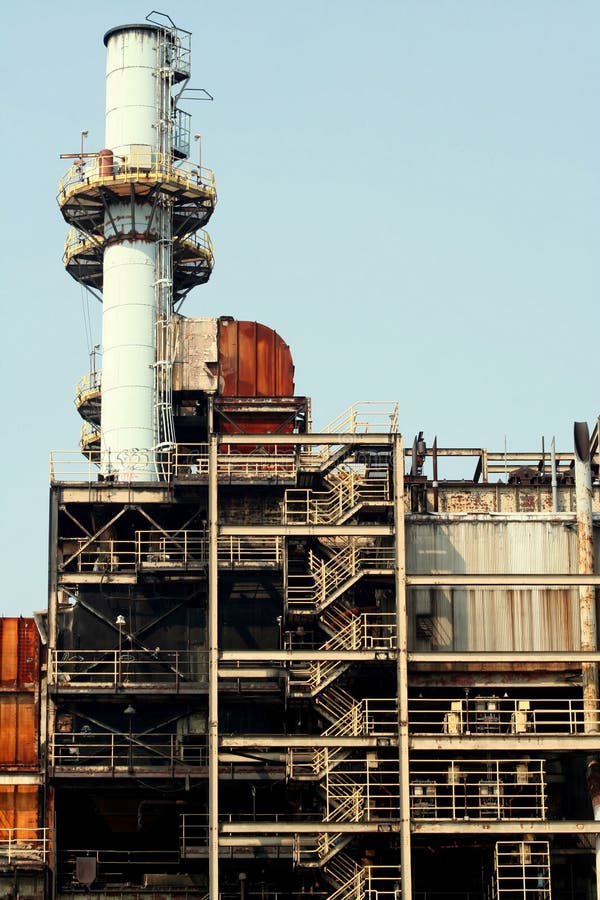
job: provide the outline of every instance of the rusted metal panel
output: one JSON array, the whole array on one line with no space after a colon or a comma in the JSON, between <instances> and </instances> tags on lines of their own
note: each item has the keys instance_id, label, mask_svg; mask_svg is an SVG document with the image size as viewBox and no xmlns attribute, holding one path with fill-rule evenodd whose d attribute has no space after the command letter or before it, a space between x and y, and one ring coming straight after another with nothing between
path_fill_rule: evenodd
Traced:
<instances>
[{"instance_id":1,"label":"rusted metal panel","mask_svg":"<svg viewBox=\"0 0 600 900\"><path fill-rule=\"evenodd\" d=\"M407 521L407 571L414 574L447 573L495 574L562 573L577 573L577 549L576 534L568 521L538 519L533 520L523 517L517 520L504 519L500 520L484 516L462 520L458 518L445 520L415 519Z\"/></svg>"},{"instance_id":2,"label":"rusted metal panel","mask_svg":"<svg viewBox=\"0 0 600 900\"><path fill-rule=\"evenodd\" d=\"M454 650L458 651L481 650L575 650L579 648L578 590L553 588L519 589L459 588L411 590L409 604L413 626L411 649ZM576 535L568 523L524 520L519 521L407 522L407 571L411 573L510 574L577 572L577 550Z\"/></svg>"},{"instance_id":3,"label":"rusted metal panel","mask_svg":"<svg viewBox=\"0 0 600 900\"><path fill-rule=\"evenodd\" d=\"M35 785L0 785L0 841L9 839L9 829L22 829L26 831L31 831L39 827L39 788Z\"/></svg>"},{"instance_id":4,"label":"rusted metal panel","mask_svg":"<svg viewBox=\"0 0 600 900\"><path fill-rule=\"evenodd\" d=\"M21 618L1 618L0 623L0 686L4 688L22 688L37 684L39 676L39 636L33 619Z\"/></svg>"},{"instance_id":5,"label":"rusted metal panel","mask_svg":"<svg viewBox=\"0 0 600 900\"><path fill-rule=\"evenodd\" d=\"M200 391L216 391L218 386L217 320L213 318L186 318L177 315L174 320L173 375L173 392L196 393Z\"/></svg>"},{"instance_id":6,"label":"rusted metal panel","mask_svg":"<svg viewBox=\"0 0 600 900\"><path fill-rule=\"evenodd\" d=\"M38 761L38 720L36 696L32 693L9 693L0 693L0 771L9 768L30 768L37 769Z\"/></svg>"},{"instance_id":7,"label":"rusted metal panel","mask_svg":"<svg viewBox=\"0 0 600 900\"><path fill-rule=\"evenodd\" d=\"M294 369L290 348L276 332L260 323L223 319L219 320L218 340L219 348L220 395L234 397L277 397L292 396L294 392Z\"/></svg>"},{"instance_id":8,"label":"rusted metal panel","mask_svg":"<svg viewBox=\"0 0 600 900\"><path fill-rule=\"evenodd\" d=\"M532 513L537 512L550 513L554 511L554 504L551 486L530 486L497 484L445 484L441 481L437 487L438 497L438 511L444 513L480 513L485 512L508 513ZM575 488L560 486L557 491L557 511L567 513L575 512ZM434 511L434 487L428 487L427 509ZM600 498L595 496L594 510L600 510Z\"/></svg>"},{"instance_id":9,"label":"rusted metal panel","mask_svg":"<svg viewBox=\"0 0 600 900\"><path fill-rule=\"evenodd\" d=\"M568 589L524 589L490 590L455 588L429 590L410 590L409 601L410 620L414 624L409 650L458 651L527 651L578 650L579 643L578 591Z\"/></svg>"}]
</instances>

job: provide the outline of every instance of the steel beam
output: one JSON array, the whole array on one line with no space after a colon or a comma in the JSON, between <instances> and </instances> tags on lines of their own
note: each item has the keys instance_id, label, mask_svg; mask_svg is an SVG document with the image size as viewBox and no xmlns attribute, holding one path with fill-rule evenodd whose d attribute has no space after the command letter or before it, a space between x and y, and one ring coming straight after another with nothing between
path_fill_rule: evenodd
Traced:
<instances>
[{"instance_id":1,"label":"steel beam","mask_svg":"<svg viewBox=\"0 0 600 900\"><path fill-rule=\"evenodd\" d=\"M422 820L414 819L412 823L413 834L463 834L468 835L479 834L529 834L538 835L567 834L571 835L582 834L595 834L600 833L600 821L559 821L517 820L513 819L500 821L496 820L484 819L466 821L436 820Z\"/></svg>"},{"instance_id":2,"label":"steel beam","mask_svg":"<svg viewBox=\"0 0 600 900\"><path fill-rule=\"evenodd\" d=\"M395 595L397 650L398 747L399 751L400 813L400 862L402 897L412 898L412 866L411 857L409 745L408 686L408 627L406 579L405 522L403 446L401 435L396 435L394 439L393 460L394 519L395 531Z\"/></svg>"},{"instance_id":3,"label":"steel beam","mask_svg":"<svg viewBox=\"0 0 600 900\"><path fill-rule=\"evenodd\" d=\"M343 525L277 524L278 523L268 524L220 525L219 530L219 536L310 536L314 537L333 536L360 536L365 537L388 536L393 534L393 526L381 524ZM391 570L391 566L384 566L385 571Z\"/></svg>"},{"instance_id":4,"label":"steel beam","mask_svg":"<svg viewBox=\"0 0 600 900\"><path fill-rule=\"evenodd\" d=\"M398 822L388 820L371 822L366 821L356 822L333 822L311 821L301 820L303 821L278 821L268 822L258 821L221 823L221 834L288 834L359 833L396 832L400 829ZM597 829L600 830L600 823Z\"/></svg>"},{"instance_id":5,"label":"steel beam","mask_svg":"<svg viewBox=\"0 0 600 900\"><path fill-rule=\"evenodd\" d=\"M540 651L517 650L513 651L457 651L413 652L409 653L409 663L461 663L467 665L493 663L518 663L536 667L543 663L571 663L579 666L583 661L590 662L600 662L600 651Z\"/></svg>"},{"instance_id":6,"label":"steel beam","mask_svg":"<svg viewBox=\"0 0 600 900\"><path fill-rule=\"evenodd\" d=\"M231 736L221 737L220 742L221 748L251 748L255 749L281 747L285 748L304 747L310 748L327 747L377 747L382 740L396 740L393 736L383 739L371 736L343 736L295 735L261 735L257 736Z\"/></svg>"},{"instance_id":7,"label":"steel beam","mask_svg":"<svg viewBox=\"0 0 600 900\"><path fill-rule=\"evenodd\" d=\"M394 659L396 655L394 650L325 650L321 649L309 650L272 649L258 650L221 650L220 655L220 661L234 663L267 660L271 662L279 661L288 663L327 660L354 661L366 661ZM239 669L239 674L244 675L244 669Z\"/></svg>"},{"instance_id":8,"label":"steel beam","mask_svg":"<svg viewBox=\"0 0 600 900\"><path fill-rule=\"evenodd\" d=\"M208 795L209 829L208 844L209 896L210 900L219 900L219 860L218 845L219 827L218 790L219 768L218 754L219 750L218 729L218 667L219 655L218 632L218 467L217 462L218 450L217 437L211 434L209 446L209 493L208 502L209 534L208 621L207 621L209 660L208 679L209 683L208 704L208 780Z\"/></svg>"},{"instance_id":9,"label":"steel beam","mask_svg":"<svg viewBox=\"0 0 600 900\"><path fill-rule=\"evenodd\" d=\"M562 734L561 735L519 734L512 735L500 734L496 736L458 735L453 737L412 734L409 743L410 749L416 751L450 751L458 754L469 753L473 751L513 752L520 754L536 751L578 751L589 752L597 749L598 739L597 734Z\"/></svg>"},{"instance_id":10,"label":"steel beam","mask_svg":"<svg viewBox=\"0 0 600 900\"><path fill-rule=\"evenodd\" d=\"M495 587L507 586L516 587L553 587L564 586L576 588L580 585L600 585L600 574L591 575L572 573L555 574L551 573L543 574L480 574L433 573L429 574L408 574L406 581L408 586L451 586L482 587L486 586Z\"/></svg>"},{"instance_id":11,"label":"steel beam","mask_svg":"<svg viewBox=\"0 0 600 900\"><path fill-rule=\"evenodd\" d=\"M313 433L293 434L223 434L219 436L219 444L242 446L246 444L254 446L281 445L316 446L321 445L338 446L388 446L392 448L394 437L391 433L328 433L324 434L312 432Z\"/></svg>"}]
</instances>

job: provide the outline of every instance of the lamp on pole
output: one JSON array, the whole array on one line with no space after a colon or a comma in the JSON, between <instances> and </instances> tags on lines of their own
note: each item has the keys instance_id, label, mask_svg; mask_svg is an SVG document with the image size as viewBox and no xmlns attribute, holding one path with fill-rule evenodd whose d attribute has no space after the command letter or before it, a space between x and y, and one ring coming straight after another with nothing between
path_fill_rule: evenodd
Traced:
<instances>
[{"instance_id":1,"label":"lamp on pole","mask_svg":"<svg viewBox=\"0 0 600 900\"><path fill-rule=\"evenodd\" d=\"M202 136L198 133L194 134L194 139L198 145L198 160L199 174L199 178L201 181L202 159L201 144L201 140Z\"/></svg>"},{"instance_id":2,"label":"lamp on pole","mask_svg":"<svg viewBox=\"0 0 600 900\"><path fill-rule=\"evenodd\" d=\"M89 133L87 129L81 131L80 138L80 158L79 162L82 172L84 167L84 142L87 137Z\"/></svg>"}]
</instances>

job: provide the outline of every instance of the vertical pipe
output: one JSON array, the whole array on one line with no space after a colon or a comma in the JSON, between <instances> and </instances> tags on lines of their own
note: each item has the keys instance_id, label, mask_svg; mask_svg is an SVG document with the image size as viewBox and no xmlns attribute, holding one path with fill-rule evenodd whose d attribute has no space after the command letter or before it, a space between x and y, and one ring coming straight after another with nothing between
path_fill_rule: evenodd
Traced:
<instances>
[{"instance_id":1,"label":"vertical pipe","mask_svg":"<svg viewBox=\"0 0 600 900\"><path fill-rule=\"evenodd\" d=\"M208 768L209 788L209 900L219 900L219 867L218 770L218 553L218 437L214 434L209 434L209 494L208 513L209 521L208 645L209 650L208 673L209 690L208 703L208 742L209 764Z\"/></svg>"},{"instance_id":2,"label":"vertical pipe","mask_svg":"<svg viewBox=\"0 0 600 900\"><path fill-rule=\"evenodd\" d=\"M574 446L578 555L578 574L593 574L594 570L591 468L589 430L586 422L575 422L574 427ZM579 585L580 607L581 651L595 651L597 647L597 635L595 601L595 590L593 586ZM584 722L584 729L586 733L598 731L597 717L598 697L597 665L593 663L582 663L582 679ZM588 760L587 781L592 801L595 821L600 819L600 781L598 760L593 757ZM595 860L597 897L600 897L600 834L596 839L596 849Z\"/></svg>"},{"instance_id":3,"label":"vertical pipe","mask_svg":"<svg viewBox=\"0 0 600 900\"><path fill-rule=\"evenodd\" d=\"M402 897L409 899L412 896L411 845L409 757L408 704L408 653L405 545L404 474L404 449L401 435L395 434L393 440L393 472L394 486L395 557L396 626L397 642L397 679L399 771L400 797L400 824Z\"/></svg>"},{"instance_id":4,"label":"vertical pipe","mask_svg":"<svg viewBox=\"0 0 600 900\"><path fill-rule=\"evenodd\" d=\"M578 573L582 575L594 574L594 567L590 444L588 427L586 422L575 422L574 427L574 443L578 560ZM595 601L595 588L590 585L579 585L579 601L581 640L580 648L582 652L594 652L597 648L597 635ZM598 697L597 664L582 662L583 699L584 707L584 729L586 733L597 731L597 713Z\"/></svg>"},{"instance_id":5,"label":"vertical pipe","mask_svg":"<svg viewBox=\"0 0 600 900\"><path fill-rule=\"evenodd\" d=\"M558 509L557 475L556 460L556 456L555 439L553 436L551 444L551 477L552 499L552 511L557 513Z\"/></svg>"},{"instance_id":6,"label":"vertical pipe","mask_svg":"<svg viewBox=\"0 0 600 900\"><path fill-rule=\"evenodd\" d=\"M156 243L163 235L150 228L153 212L152 201L137 194L132 180L130 197L109 197L105 225L105 237L110 239L105 248L103 262L103 304L102 327L103 363L101 424L103 474L127 481L156 480L155 447L159 439L155 408L156 324L156 285L158 280ZM106 92L105 147L111 150L117 163L149 169L155 164L160 147L161 129L156 125L163 120L164 98L157 89L161 60L162 32L155 24L116 28L106 34Z\"/></svg>"},{"instance_id":7,"label":"vertical pipe","mask_svg":"<svg viewBox=\"0 0 600 900\"><path fill-rule=\"evenodd\" d=\"M432 450L433 480L432 484L433 488L433 512L439 512L439 493L438 470L437 436L435 436L433 443Z\"/></svg>"}]
</instances>

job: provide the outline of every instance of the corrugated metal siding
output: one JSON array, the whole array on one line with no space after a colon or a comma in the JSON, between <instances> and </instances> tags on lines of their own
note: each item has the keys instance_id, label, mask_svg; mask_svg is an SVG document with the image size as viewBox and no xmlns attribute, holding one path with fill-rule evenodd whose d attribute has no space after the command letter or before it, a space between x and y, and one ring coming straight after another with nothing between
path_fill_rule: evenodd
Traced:
<instances>
[{"instance_id":1,"label":"corrugated metal siding","mask_svg":"<svg viewBox=\"0 0 600 900\"><path fill-rule=\"evenodd\" d=\"M254 322L220 319L219 324L219 351L220 395L231 397L289 397L294 395L294 369L290 348L276 332L264 325Z\"/></svg>"},{"instance_id":2,"label":"corrugated metal siding","mask_svg":"<svg viewBox=\"0 0 600 900\"><path fill-rule=\"evenodd\" d=\"M38 766L39 717L38 711L39 653L39 635L33 619L17 618L2 618L0 622L0 770L21 769L27 768L36 771Z\"/></svg>"},{"instance_id":3,"label":"corrugated metal siding","mask_svg":"<svg viewBox=\"0 0 600 900\"><path fill-rule=\"evenodd\" d=\"M26 694L4 693L0 695L0 769L16 767L36 768L38 761L38 730L36 697L31 693Z\"/></svg>"},{"instance_id":4,"label":"corrugated metal siding","mask_svg":"<svg viewBox=\"0 0 600 900\"><path fill-rule=\"evenodd\" d=\"M500 651L507 650L576 650L579 645L578 589L550 588L516 589L449 588L443 589L413 589L408 593L411 628L411 650ZM432 520L407 522L407 569L408 573L511 574L575 572L577 563L576 532L568 524L537 521L494 521L436 522ZM419 640L415 620L418 615L431 618L431 641Z\"/></svg>"},{"instance_id":5,"label":"corrugated metal siding","mask_svg":"<svg viewBox=\"0 0 600 900\"><path fill-rule=\"evenodd\" d=\"M34 829L38 827L38 795L39 791L37 785L0 785L0 840L8 840L8 829Z\"/></svg>"},{"instance_id":6,"label":"corrugated metal siding","mask_svg":"<svg viewBox=\"0 0 600 900\"><path fill-rule=\"evenodd\" d=\"M576 532L570 523L551 522L539 520L495 521L486 518L462 520L454 520L445 522L438 519L407 521L406 532L407 571L416 574L426 573L519 574L548 572L553 573L576 572L577 562Z\"/></svg>"},{"instance_id":7,"label":"corrugated metal siding","mask_svg":"<svg viewBox=\"0 0 600 900\"><path fill-rule=\"evenodd\" d=\"M17 618L1 618L0 623L0 686L5 687L23 687L36 684L38 680L39 668L39 636L33 619Z\"/></svg>"}]
</instances>

